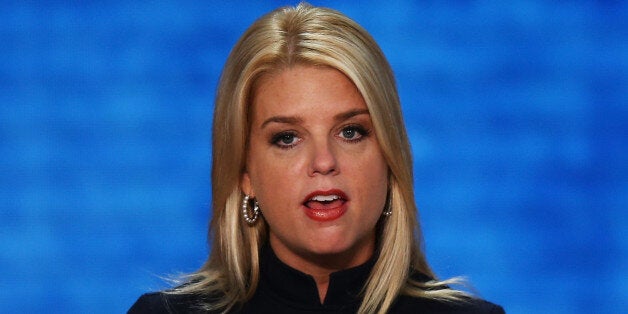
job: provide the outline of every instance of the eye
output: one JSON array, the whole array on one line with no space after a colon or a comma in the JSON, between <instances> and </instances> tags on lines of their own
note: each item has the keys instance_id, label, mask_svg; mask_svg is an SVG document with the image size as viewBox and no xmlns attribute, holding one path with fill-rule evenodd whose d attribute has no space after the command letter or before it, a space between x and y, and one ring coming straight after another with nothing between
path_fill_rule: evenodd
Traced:
<instances>
[{"instance_id":1,"label":"eye","mask_svg":"<svg viewBox=\"0 0 628 314\"><path fill-rule=\"evenodd\" d=\"M281 148L291 148L295 146L300 140L300 138L293 132L281 132L274 135L273 136L271 140L271 144L273 144Z\"/></svg>"},{"instance_id":2,"label":"eye","mask_svg":"<svg viewBox=\"0 0 628 314\"><path fill-rule=\"evenodd\" d=\"M367 136L369 132L363 127L358 125L350 125L343 128L338 135L341 138L346 141L351 142L357 142L361 140L366 136Z\"/></svg>"},{"instance_id":3,"label":"eye","mask_svg":"<svg viewBox=\"0 0 628 314\"><path fill-rule=\"evenodd\" d=\"M346 128L348 129L344 129L342 132L343 137L347 139L353 139L354 136L356 136L357 132L355 129L351 128Z\"/></svg>"}]
</instances>

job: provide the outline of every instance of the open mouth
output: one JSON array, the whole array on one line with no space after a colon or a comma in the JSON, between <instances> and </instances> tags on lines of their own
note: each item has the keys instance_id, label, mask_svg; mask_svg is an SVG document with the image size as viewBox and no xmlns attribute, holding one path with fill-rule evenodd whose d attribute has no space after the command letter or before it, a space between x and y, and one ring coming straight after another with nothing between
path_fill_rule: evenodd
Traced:
<instances>
[{"instance_id":1,"label":"open mouth","mask_svg":"<svg viewBox=\"0 0 628 314\"><path fill-rule=\"evenodd\" d=\"M327 191L317 191L309 194L304 201L303 204L307 210L306 211L307 216L314 220L321 221L329 221L338 218L344 214L346 210L346 204L348 199L345 193L339 190L331 190Z\"/></svg>"},{"instance_id":2,"label":"open mouth","mask_svg":"<svg viewBox=\"0 0 628 314\"><path fill-rule=\"evenodd\" d=\"M317 195L311 198L304 203L305 206L311 209L318 210L322 210L336 208L345 203L345 199L338 195L334 194L330 195Z\"/></svg>"}]
</instances>

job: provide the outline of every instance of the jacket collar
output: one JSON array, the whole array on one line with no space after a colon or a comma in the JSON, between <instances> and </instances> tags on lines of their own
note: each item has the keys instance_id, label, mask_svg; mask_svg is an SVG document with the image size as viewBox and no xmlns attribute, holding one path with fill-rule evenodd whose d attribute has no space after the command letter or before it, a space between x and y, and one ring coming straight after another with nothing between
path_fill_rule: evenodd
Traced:
<instances>
[{"instance_id":1,"label":"jacket collar","mask_svg":"<svg viewBox=\"0 0 628 314\"><path fill-rule=\"evenodd\" d=\"M340 309L350 307L358 307L362 298L360 294L366 282L376 260L375 254L365 264L332 273L330 277L328 290L323 304L321 304L316 284L313 277L295 269L282 262L275 254L268 244L262 251L260 262L260 280L258 289L270 297L278 299L282 302L286 302L297 308L308 309Z\"/></svg>"}]
</instances>

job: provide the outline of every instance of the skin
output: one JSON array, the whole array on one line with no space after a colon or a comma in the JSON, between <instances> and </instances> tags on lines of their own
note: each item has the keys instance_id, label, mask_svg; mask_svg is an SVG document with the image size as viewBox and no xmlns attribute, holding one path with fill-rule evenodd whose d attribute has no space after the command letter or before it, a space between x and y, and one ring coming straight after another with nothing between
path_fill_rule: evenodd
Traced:
<instances>
[{"instance_id":1,"label":"skin","mask_svg":"<svg viewBox=\"0 0 628 314\"><path fill-rule=\"evenodd\" d=\"M375 248L375 227L382 214L386 199L388 182L388 168L376 138L369 112L361 95L352 82L342 73L329 67L297 65L262 76L253 89L251 130L249 136L246 170L242 178L242 190L258 201L264 218L269 226L269 242L278 258L288 265L314 277L318 288L320 300L324 302L329 282L329 273L363 264L372 256ZM313 191L326 191L337 188L347 194L346 209L343 215L330 221L317 221L307 216L304 201Z\"/></svg>"}]
</instances>

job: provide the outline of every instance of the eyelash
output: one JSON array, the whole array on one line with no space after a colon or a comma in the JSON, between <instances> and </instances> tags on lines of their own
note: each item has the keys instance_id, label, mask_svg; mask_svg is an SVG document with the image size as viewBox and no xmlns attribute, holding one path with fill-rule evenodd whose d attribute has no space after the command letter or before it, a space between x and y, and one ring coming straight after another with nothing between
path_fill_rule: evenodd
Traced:
<instances>
[{"instance_id":1,"label":"eyelash","mask_svg":"<svg viewBox=\"0 0 628 314\"><path fill-rule=\"evenodd\" d=\"M290 144L283 144L283 145L279 143L281 140L288 136L292 136L294 138L298 138L296 132L292 131L283 131L275 134L271 137L270 143L282 149L290 149L294 147L298 142L297 142Z\"/></svg>"},{"instance_id":2,"label":"eyelash","mask_svg":"<svg viewBox=\"0 0 628 314\"><path fill-rule=\"evenodd\" d=\"M348 125L343 127L337 135L340 139L348 143L357 143L368 137L372 131L360 125ZM283 131L273 134L270 140L270 144L274 145L282 149L292 149L300 142L300 138L297 137L297 133L294 131ZM341 134L347 131L353 131L358 133L357 138L352 138L350 139L342 137ZM297 141L290 144L280 144L280 141L287 138L287 137L291 137L289 139L295 140Z\"/></svg>"},{"instance_id":3,"label":"eyelash","mask_svg":"<svg viewBox=\"0 0 628 314\"><path fill-rule=\"evenodd\" d=\"M339 134L341 134L346 131L353 131L357 132L359 137L352 139L340 138L343 140L350 143L356 143L361 141L369 136L371 131L367 129L360 125L355 124L353 125L348 125L342 128Z\"/></svg>"}]
</instances>

